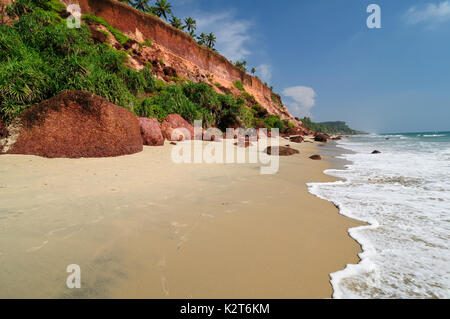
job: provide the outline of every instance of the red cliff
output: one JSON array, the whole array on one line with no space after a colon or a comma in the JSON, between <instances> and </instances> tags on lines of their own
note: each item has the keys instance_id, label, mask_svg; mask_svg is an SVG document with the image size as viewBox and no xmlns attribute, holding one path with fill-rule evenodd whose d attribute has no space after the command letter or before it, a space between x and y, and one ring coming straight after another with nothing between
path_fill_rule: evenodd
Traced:
<instances>
[{"instance_id":1,"label":"red cliff","mask_svg":"<svg viewBox=\"0 0 450 319\"><path fill-rule=\"evenodd\" d=\"M188 34L169 25L158 18L141 12L125 4L112 0L68 0L64 3L79 3L83 14L92 14L103 18L114 27L133 39L142 43L151 38L152 43L151 47L145 46L137 57L133 57L130 66L137 68L143 67L146 62L151 62L156 67L156 61L161 61L164 67L158 66L161 72L170 73L174 70L177 76L187 78L196 82L206 82L222 93L238 93L232 82L238 81L242 82L246 91L254 97L257 103L263 106L271 114L279 115L283 118L296 122L287 109L283 105L280 97L274 93L257 78L249 75L242 71L221 55L205 47L198 45Z\"/></svg>"}]
</instances>

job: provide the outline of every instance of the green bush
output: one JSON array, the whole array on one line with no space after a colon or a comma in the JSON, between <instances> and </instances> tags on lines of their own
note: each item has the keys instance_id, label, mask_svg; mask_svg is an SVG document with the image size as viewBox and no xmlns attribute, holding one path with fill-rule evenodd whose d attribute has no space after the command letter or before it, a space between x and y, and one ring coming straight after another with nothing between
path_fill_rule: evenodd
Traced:
<instances>
[{"instance_id":1,"label":"green bush","mask_svg":"<svg viewBox=\"0 0 450 319\"><path fill-rule=\"evenodd\" d=\"M113 27L105 20L103 18L88 14L85 14L81 16L83 20L88 21L102 25L107 28L110 33L114 36L119 43L123 45L130 39L121 32Z\"/></svg>"},{"instance_id":2,"label":"green bush","mask_svg":"<svg viewBox=\"0 0 450 319\"><path fill-rule=\"evenodd\" d=\"M236 81L232 83L236 86L235 87L242 91L245 91L245 89L241 81Z\"/></svg>"},{"instance_id":3,"label":"green bush","mask_svg":"<svg viewBox=\"0 0 450 319\"><path fill-rule=\"evenodd\" d=\"M140 117L157 118L159 122L162 122L168 114L168 110L164 109L162 105L157 104L152 100L154 99L146 98L134 109L135 114Z\"/></svg>"},{"instance_id":4,"label":"green bush","mask_svg":"<svg viewBox=\"0 0 450 319\"><path fill-rule=\"evenodd\" d=\"M281 134L282 133L284 132L286 128L283 122L280 118L280 117L275 115L271 115L263 121L264 126L269 129L272 128L278 128Z\"/></svg>"},{"instance_id":5,"label":"green bush","mask_svg":"<svg viewBox=\"0 0 450 319\"><path fill-rule=\"evenodd\" d=\"M210 86L204 83L189 83L183 86L183 92L186 96L190 100L199 105L204 109L204 111L210 114L212 118L218 118L222 109L222 106L219 100L218 95ZM209 123L214 125L217 123Z\"/></svg>"}]
</instances>

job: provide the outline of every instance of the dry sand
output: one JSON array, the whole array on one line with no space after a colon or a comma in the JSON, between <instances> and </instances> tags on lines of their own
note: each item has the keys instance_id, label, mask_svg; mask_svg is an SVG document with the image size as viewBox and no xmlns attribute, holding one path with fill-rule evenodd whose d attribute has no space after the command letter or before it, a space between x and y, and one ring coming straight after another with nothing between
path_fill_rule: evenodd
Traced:
<instances>
[{"instance_id":1,"label":"dry sand","mask_svg":"<svg viewBox=\"0 0 450 319\"><path fill-rule=\"evenodd\" d=\"M321 172L330 165L325 161L312 161L307 157L318 152L313 143L290 144L301 151L300 155L281 158L280 171L275 175L260 175L259 164L232 165L204 164L174 164L170 157L172 146L145 148L142 153L118 158L92 159L48 159L30 156L0 155L0 298L318 298L331 298L332 292L328 274L358 261L359 245L348 236L347 229L360 224L339 214L333 204L308 194L306 182L333 181ZM77 263L81 268L82 288L71 290L66 287L66 266Z\"/></svg>"}]
</instances>

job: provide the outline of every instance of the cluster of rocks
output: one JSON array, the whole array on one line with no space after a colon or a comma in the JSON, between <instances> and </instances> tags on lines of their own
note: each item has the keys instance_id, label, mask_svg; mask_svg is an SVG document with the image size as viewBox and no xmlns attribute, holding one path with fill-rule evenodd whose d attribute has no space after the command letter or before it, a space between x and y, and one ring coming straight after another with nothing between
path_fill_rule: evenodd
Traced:
<instances>
[{"instance_id":1,"label":"cluster of rocks","mask_svg":"<svg viewBox=\"0 0 450 319\"><path fill-rule=\"evenodd\" d=\"M173 144L185 140L194 139L194 127L178 114L170 114L160 124L157 119L143 118L137 118L131 111L113 104L105 99L85 91L66 91L54 97L31 107L23 112L7 129L4 124L0 122L0 154L17 154L34 155L52 158L111 157L132 154L143 151L143 145L150 146L163 146L166 139ZM270 132L266 132L259 128L255 137L242 137L234 144L239 147L248 147L252 145L251 141L256 140L266 135L271 136ZM266 153L284 156L298 154L299 151L288 146L280 146L276 150L271 147L266 148ZM208 141L220 141L228 137L218 132L203 131L202 138ZM303 143L305 131L301 128L291 130L296 136L288 136L289 141L295 143ZM329 137L317 133L315 139L321 141L327 141ZM239 135L237 130L233 139L237 139Z\"/></svg>"}]
</instances>

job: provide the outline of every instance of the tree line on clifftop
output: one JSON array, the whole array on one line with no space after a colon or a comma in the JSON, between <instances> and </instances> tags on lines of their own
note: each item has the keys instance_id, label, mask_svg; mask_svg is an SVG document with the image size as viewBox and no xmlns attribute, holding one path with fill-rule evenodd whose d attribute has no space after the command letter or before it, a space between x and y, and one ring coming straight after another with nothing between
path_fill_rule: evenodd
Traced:
<instances>
[{"instance_id":1,"label":"tree line on clifftop","mask_svg":"<svg viewBox=\"0 0 450 319\"><path fill-rule=\"evenodd\" d=\"M217 94L209 84L192 82L184 79L172 85L155 78L149 64L142 71L136 71L126 66L129 57L126 52L115 49L108 42L95 44L88 26L83 22L80 29L68 29L64 18L65 6L57 0L17 0L7 8L8 15L16 19L13 24L0 26L0 119L7 124L11 123L21 112L33 105L50 98L66 90L79 90L91 92L134 112L136 116L155 118L161 121L167 114L177 113L191 123L195 120L203 120L205 127L216 126L222 129L230 127L256 127L279 128L282 132L292 127L291 123L276 116L268 114L266 110L256 103L253 97L243 90L240 96ZM127 37L116 30L111 34L116 37Z\"/></svg>"},{"instance_id":2,"label":"tree line on clifftop","mask_svg":"<svg viewBox=\"0 0 450 319\"><path fill-rule=\"evenodd\" d=\"M206 46L212 50L216 51L215 46L217 40L215 36L212 32L208 34L202 32L200 35L196 35L195 32L197 28L197 24L196 20L191 17L188 17L183 20L177 17L173 13L173 5L166 0L159 0L155 1L154 5L151 5L151 1L147 0L117 0L120 2L125 3L129 5L142 12L156 16L160 18L164 18L171 25L176 28L186 32L194 39L196 39L198 44Z\"/></svg>"},{"instance_id":3,"label":"tree line on clifftop","mask_svg":"<svg viewBox=\"0 0 450 319\"><path fill-rule=\"evenodd\" d=\"M341 121L316 123L312 121L309 117L304 117L303 119L299 119L304 125L306 127L312 131L330 135L347 135L366 134L363 132L354 130L349 127L346 123Z\"/></svg>"}]
</instances>

